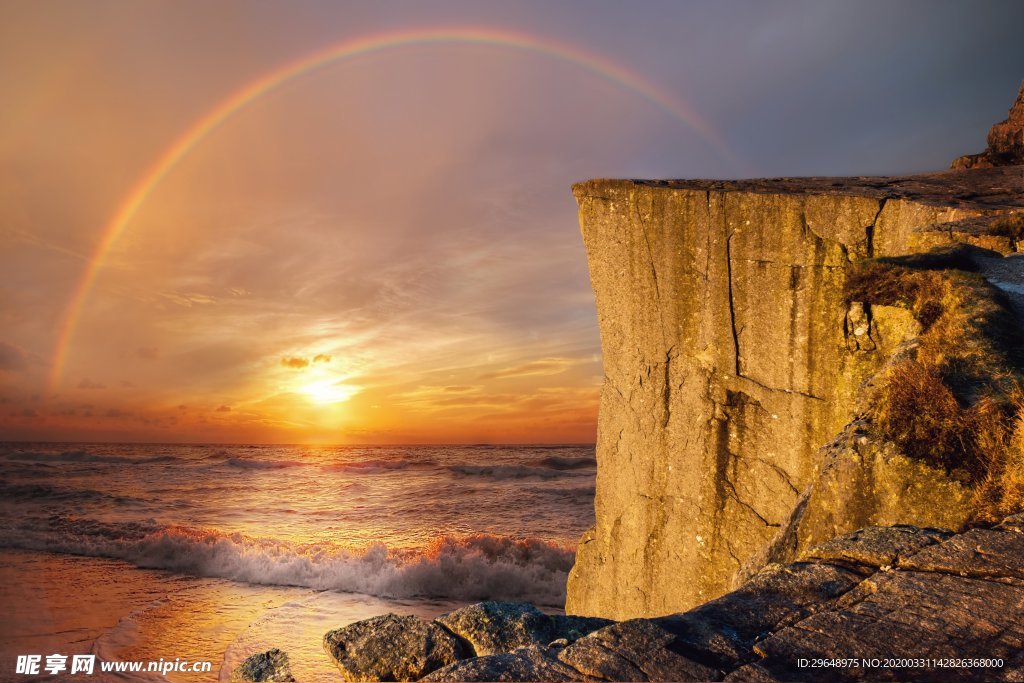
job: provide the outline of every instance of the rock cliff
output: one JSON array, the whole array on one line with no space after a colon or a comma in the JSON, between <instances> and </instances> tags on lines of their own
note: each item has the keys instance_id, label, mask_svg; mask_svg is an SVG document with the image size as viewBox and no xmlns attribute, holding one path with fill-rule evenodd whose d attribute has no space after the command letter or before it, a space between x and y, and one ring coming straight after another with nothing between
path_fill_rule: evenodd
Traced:
<instances>
[{"instance_id":1,"label":"rock cliff","mask_svg":"<svg viewBox=\"0 0 1024 683\"><path fill-rule=\"evenodd\" d=\"M1024 84L1022 82L1017 98L1006 119L992 126L987 137L988 146L984 152L960 157L953 162L952 169L980 168L1007 165L1024 164Z\"/></svg>"},{"instance_id":2,"label":"rock cliff","mask_svg":"<svg viewBox=\"0 0 1024 683\"><path fill-rule=\"evenodd\" d=\"M720 596L768 560L786 561L808 546L868 524L913 524L958 529L977 512L977 488L967 475L909 457L875 436L864 416L873 379L920 341L920 312L886 299L850 300L850 274L867 260L910 258L947 245L972 245L978 253L955 258L998 258L1016 249L1015 233L992 227L1024 206L1024 169L1004 167L896 178L818 178L717 181L594 180L574 186L597 306L605 370L598 430L597 525L582 537L568 588L568 612L619 619L675 613Z\"/></svg>"}]
</instances>

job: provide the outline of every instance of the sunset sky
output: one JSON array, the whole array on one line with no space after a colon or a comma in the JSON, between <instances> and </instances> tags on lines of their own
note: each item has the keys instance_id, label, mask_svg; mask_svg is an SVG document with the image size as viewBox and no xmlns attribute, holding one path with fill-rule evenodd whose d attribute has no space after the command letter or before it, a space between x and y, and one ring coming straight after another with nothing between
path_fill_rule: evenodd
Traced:
<instances>
[{"instance_id":1,"label":"sunset sky","mask_svg":"<svg viewBox=\"0 0 1024 683\"><path fill-rule=\"evenodd\" d=\"M982 150L987 127L1004 116L1024 74L1024 4L1017 2L813 2L0 2L0 439L296 443L593 442L601 371L596 319L570 184L591 177L711 177L882 174L941 169L960 154Z\"/></svg>"}]
</instances>

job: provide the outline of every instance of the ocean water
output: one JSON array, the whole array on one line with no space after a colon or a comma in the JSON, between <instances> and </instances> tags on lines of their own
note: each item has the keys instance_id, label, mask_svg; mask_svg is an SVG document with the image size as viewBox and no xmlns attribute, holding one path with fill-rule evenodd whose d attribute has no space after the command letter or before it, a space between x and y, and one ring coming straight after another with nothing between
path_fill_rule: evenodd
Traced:
<instances>
[{"instance_id":1,"label":"ocean water","mask_svg":"<svg viewBox=\"0 0 1024 683\"><path fill-rule=\"evenodd\" d=\"M18 444L0 444L0 601L6 613L0 624L0 680L27 681L33 678L13 673L18 654L91 653L108 660L212 660L212 674L179 673L151 679L179 681L227 680L232 668L249 654L276 646L287 651L299 681L337 680L338 675L320 645L325 631L388 611L431 617L480 599L530 600L555 613L560 609L577 538L592 523L595 466L593 446L467 446L347 447L82 444ZM148 680L137 674L109 680Z\"/></svg>"}]
</instances>

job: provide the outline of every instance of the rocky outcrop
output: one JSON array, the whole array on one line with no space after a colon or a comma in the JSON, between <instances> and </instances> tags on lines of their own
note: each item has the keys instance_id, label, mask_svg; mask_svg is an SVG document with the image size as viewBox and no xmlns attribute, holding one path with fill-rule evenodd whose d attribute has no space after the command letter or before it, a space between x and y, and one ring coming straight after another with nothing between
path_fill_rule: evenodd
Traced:
<instances>
[{"instance_id":1,"label":"rocky outcrop","mask_svg":"<svg viewBox=\"0 0 1024 683\"><path fill-rule=\"evenodd\" d=\"M507 652L533 645L545 645L555 641L571 642L610 623L607 619L564 616L549 616L528 603L508 603L482 602L438 617L435 621L468 644L468 650L478 656Z\"/></svg>"},{"instance_id":2,"label":"rocky outcrop","mask_svg":"<svg viewBox=\"0 0 1024 683\"><path fill-rule=\"evenodd\" d=\"M446 629L433 622L425 622L414 616L400 616L388 614L359 622L327 633L324 637L324 647L337 665L344 679L351 681L381 681L416 680L436 669L443 667L467 656L461 641Z\"/></svg>"},{"instance_id":3,"label":"rocky outcrop","mask_svg":"<svg viewBox=\"0 0 1024 683\"><path fill-rule=\"evenodd\" d=\"M609 624L569 640L544 644L558 618L544 627L529 606L492 603L466 608L457 620L467 633L486 632L486 656L471 655L429 673L422 681L801 681L822 680L973 681L1024 680L1024 514L991 528L977 528L958 535L943 530L903 526L866 528L837 538L804 553L796 563L766 566L741 588L690 611L654 619L636 619ZM372 651L390 650L391 661L418 659L422 654L416 645L404 650L394 643L412 643L420 637L396 641L388 624L377 619L354 625ZM364 671L349 671L350 680L370 680L380 672L368 661Z\"/></svg>"},{"instance_id":4,"label":"rocky outcrop","mask_svg":"<svg viewBox=\"0 0 1024 683\"><path fill-rule=\"evenodd\" d=\"M606 619L545 614L529 603L482 602L445 614L429 623L413 616L384 615L363 621L326 633L323 645L347 681L366 681L417 680L436 670L456 662L503 654L525 649L568 644L613 622ZM519 664L522 675L526 676L528 664Z\"/></svg>"},{"instance_id":5,"label":"rocky outcrop","mask_svg":"<svg viewBox=\"0 0 1024 683\"><path fill-rule=\"evenodd\" d=\"M997 166L1024 164L1024 83L1022 83L1016 100L1010 110L1007 119L993 125L988 134L988 147L983 153L959 157L952 164L953 169L987 168Z\"/></svg>"},{"instance_id":6,"label":"rocky outcrop","mask_svg":"<svg viewBox=\"0 0 1024 683\"><path fill-rule=\"evenodd\" d=\"M991 229L997 219L1024 208L1024 169L1004 167L896 178L815 178L736 181L657 181L593 180L574 187L597 305L605 374L600 406L597 453L596 525L582 537L568 587L567 612L621 619L676 613L722 595L768 561L788 561L805 548L864 525L909 524L958 528L974 514L975 485L957 474L911 459L860 427L873 378L915 344L923 326L907 308L847 298L849 272L864 260L913 255L956 242L975 246L997 257L1017 248L1015 233Z\"/></svg>"},{"instance_id":7,"label":"rocky outcrop","mask_svg":"<svg viewBox=\"0 0 1024 683\"><path fill-rule=\"evenodd\" d=\"M233 672L230 680L234 682L271 683L294 683L295 679L291 672L287 654L279 649L275 648L265 652L254 654L243 661Z\"/></svg>"}]
</instances>

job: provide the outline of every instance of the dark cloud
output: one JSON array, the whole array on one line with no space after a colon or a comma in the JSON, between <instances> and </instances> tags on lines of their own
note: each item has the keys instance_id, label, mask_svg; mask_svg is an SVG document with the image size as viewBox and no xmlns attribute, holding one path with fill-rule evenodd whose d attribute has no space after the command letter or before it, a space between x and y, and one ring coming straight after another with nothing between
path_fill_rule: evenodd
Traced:
<instances>
[{"instance_id":1,"label":"dark cloud","mask_svg":"<svg viewBox=\"0 0 1024 683\"><path fill-rule=\"evenodd\" d=\"M106 385L101 383L95 382L89 378L84 378L79 382L78 387L79 389L96 390L106 389Z\"/></svg>"},{"instance_id":2,"label":"dark cloud","mask_svg":"<svg viewBox=\"0 0 1024 683\"><path fill-rule=\"evenodd\" d=\"M215 412L229 412L232 410L230 406L226 405L221 405L217 408L216 408Z\"/></svg>"},{"instance_id":3,"label":"dark cloud","mask_svg":"<svg viewBox=\"0 0 1024 683\"><path fill-rule=\"evenodd\" d=\"M313 359L313 363L321 363L319 362L327 363L332 360L332 356L325 354L317 354Z\"/></svg>"},{"instance_id":4,"label":"dark cloud","mask_svg":"<svg viewBox=\"0 0 1024 683\"><path fill-rule=\"evenodd\" d=\"M133 382L126 380L120 380L119 385L124 388L133 388L136 386Z\"/></svg>"},{"instance_id":5,"label":"dark cloud","mask_svg":"<svg viewBox=\"0 0 1024 683\"><path fill-rule=\"evenodd\" d=\"M294 369L301 369L309 366L310 362L308 359L300 357L283 357L281 360L281 364L286 367Z\"/></svg>"},{"instance_id":6,"label":"dark cloud","mask_svg":"<svg viewBox=\"0 0 1024 683\"><path fill-rule=\"evenodd\" d=\"M155 360L159 359L159 349L156 347L138 347L135 352L137 357L146 360Z\"/></svg>"}]
</instances>

